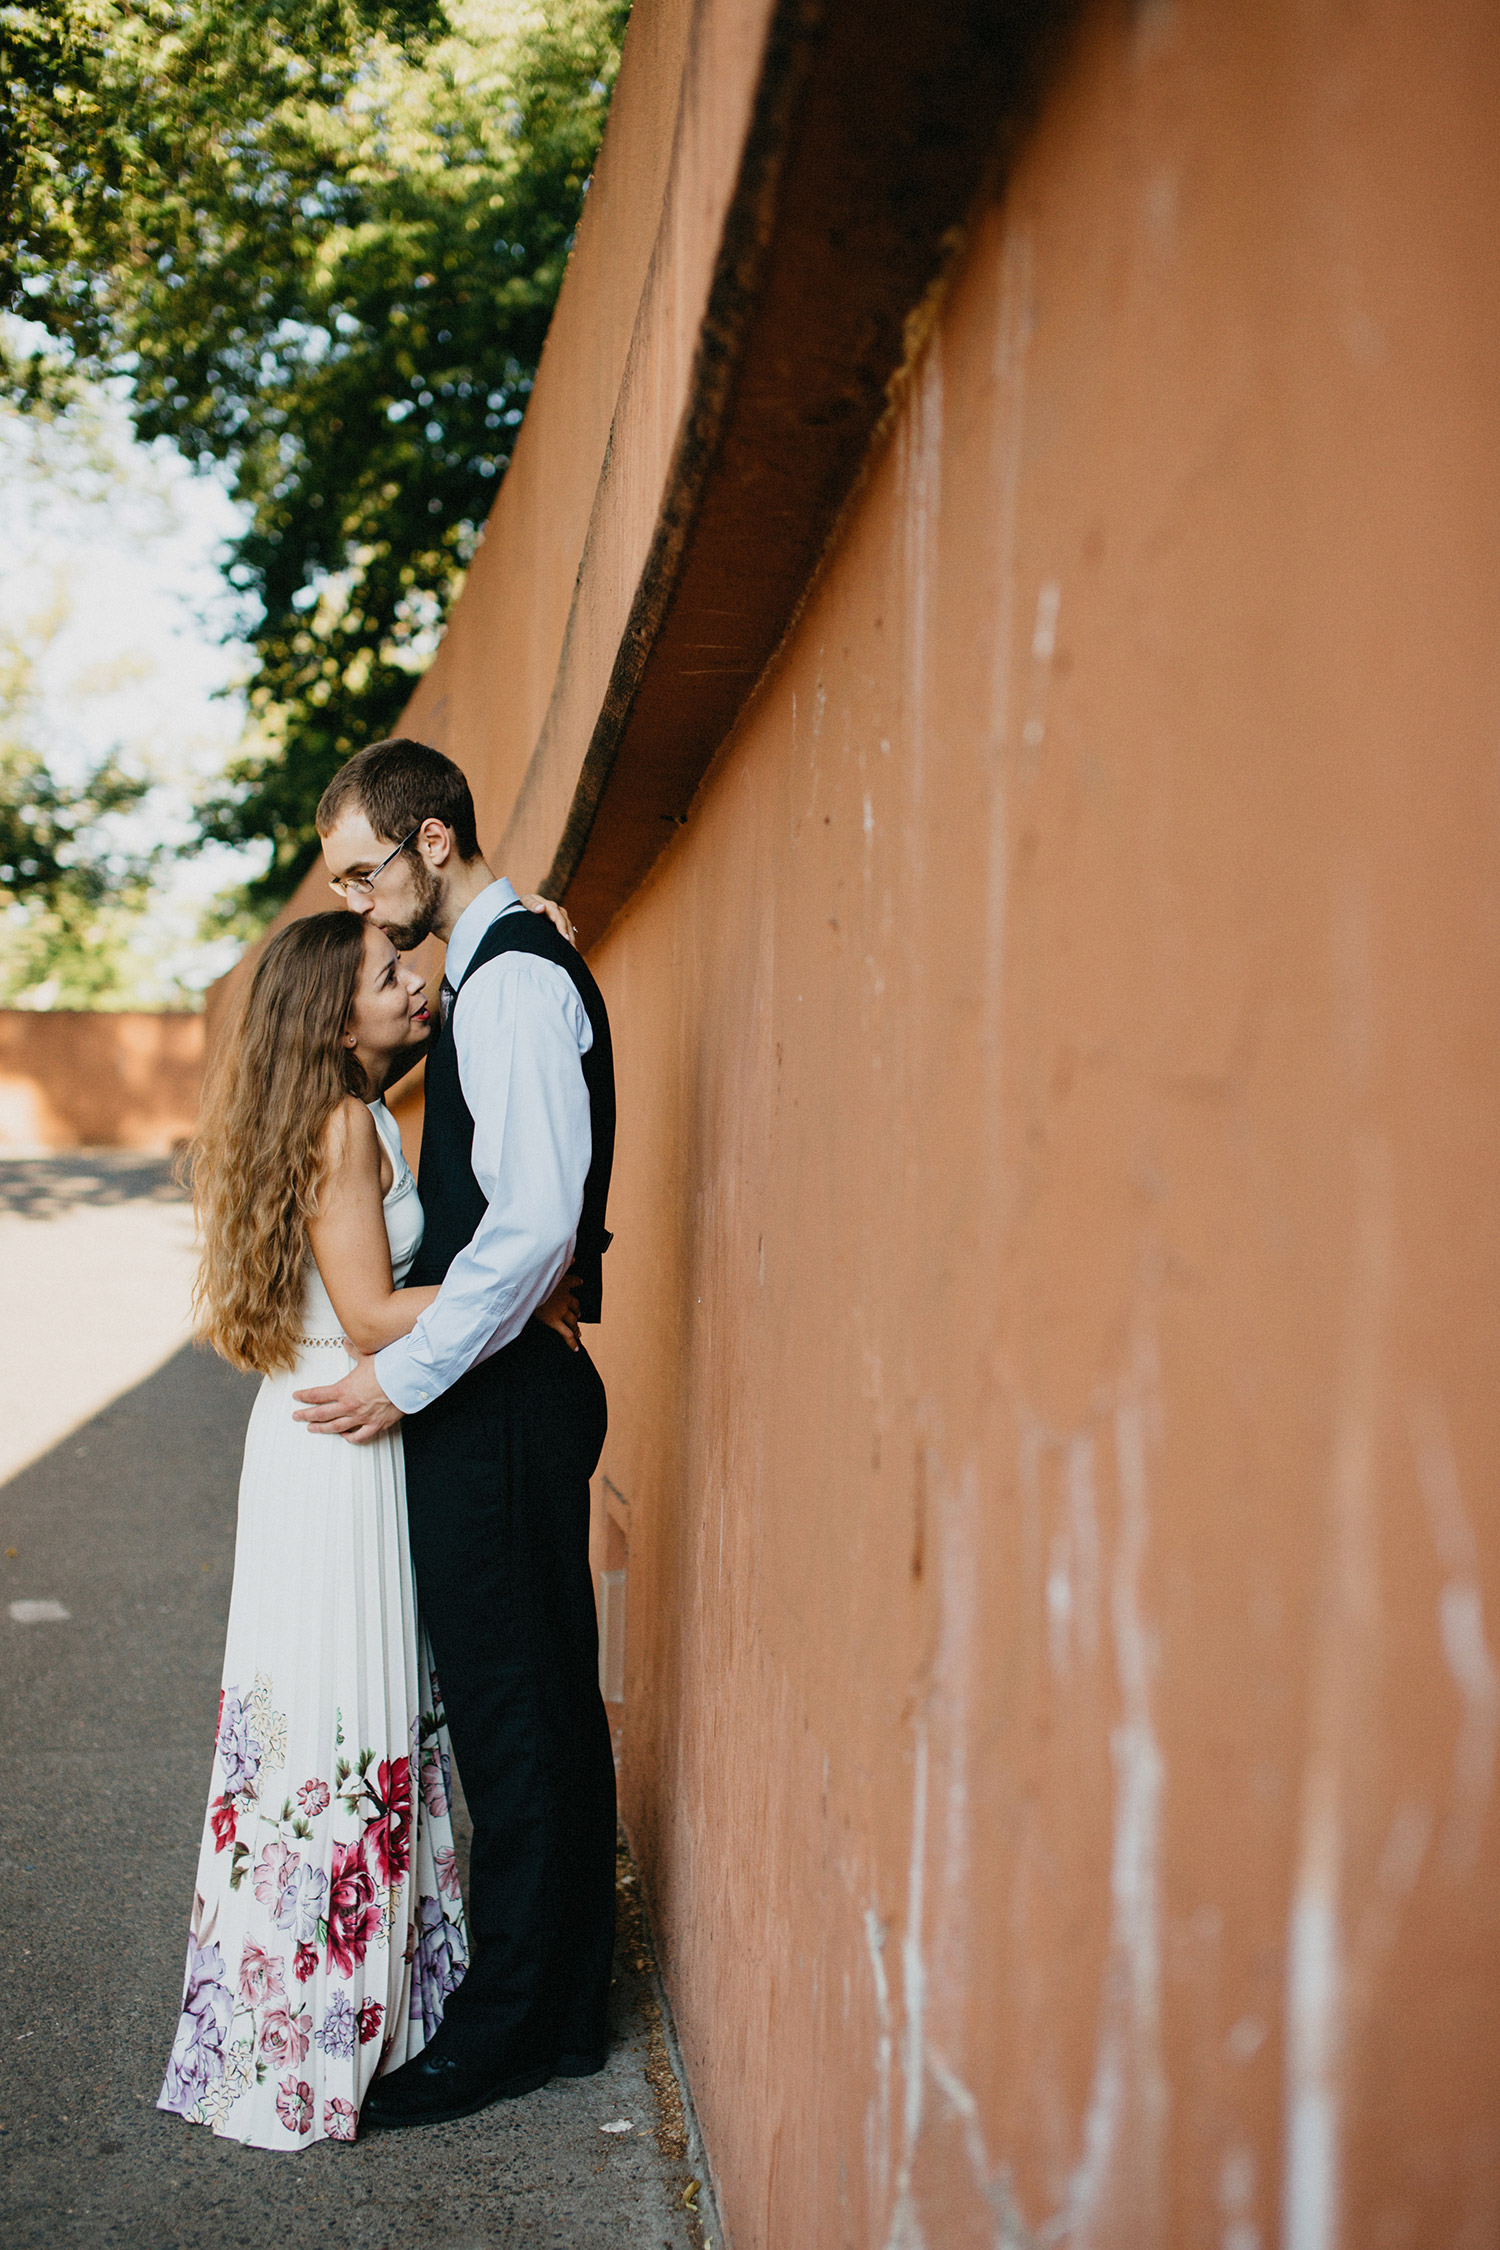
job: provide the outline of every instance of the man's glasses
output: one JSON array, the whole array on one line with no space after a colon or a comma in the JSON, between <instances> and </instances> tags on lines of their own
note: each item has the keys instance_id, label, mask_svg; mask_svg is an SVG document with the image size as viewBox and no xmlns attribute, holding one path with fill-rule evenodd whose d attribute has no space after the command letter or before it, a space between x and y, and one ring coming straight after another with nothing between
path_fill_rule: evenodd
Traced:
<instances>
[{"instance_id":1,"label":"man's glasses","mask_svg":"<svg viewBox=\"0 0 1500 2250\"><path fill-rule=\"evenodd\" d=\"M329 887L342 897L373 895L374 881L384 870L414 839L420 831L420 822L377 866L365 874L353 874L340 878L330 878Z\"/></svg>"}]
</instances>

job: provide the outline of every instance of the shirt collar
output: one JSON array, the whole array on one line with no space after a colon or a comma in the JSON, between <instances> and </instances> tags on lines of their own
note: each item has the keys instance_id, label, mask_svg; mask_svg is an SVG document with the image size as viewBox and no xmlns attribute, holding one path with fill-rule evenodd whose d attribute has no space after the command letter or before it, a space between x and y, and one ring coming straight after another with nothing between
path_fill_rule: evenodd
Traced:
<instances>
[{"instance_id":1,"label":"shirt collar","mask_svg":"<svg viewBox=\"0 0 1500 2250\"><path fill-rule=\"evenodd\" d=\"M456 922L448 940L444 973L451 987L456 990L462 980L485 933L501 914L520 905L518 895L509 880L502 877L487 886L463 911Z\"/></svg>"}]
</instances>

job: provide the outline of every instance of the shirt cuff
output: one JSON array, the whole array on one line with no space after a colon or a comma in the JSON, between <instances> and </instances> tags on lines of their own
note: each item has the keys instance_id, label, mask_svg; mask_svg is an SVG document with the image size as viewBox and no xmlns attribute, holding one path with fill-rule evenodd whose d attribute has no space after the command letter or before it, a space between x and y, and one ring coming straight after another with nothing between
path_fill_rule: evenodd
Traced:
<instances>
[{"instance_id":1,"label":"shirt cuff","mask_svg":"<svg viewBox=\"0 0 1500 2250\"><path fill-rule=\"evenodd\" d=\"M377 1380L388 1399L405 1415L416 1413L431 1402L439 1390L427 1370L412 1365L412 1357L407 1339L399 1339L375 1354L373 1364Z\"/></svg>"}]
</instances>

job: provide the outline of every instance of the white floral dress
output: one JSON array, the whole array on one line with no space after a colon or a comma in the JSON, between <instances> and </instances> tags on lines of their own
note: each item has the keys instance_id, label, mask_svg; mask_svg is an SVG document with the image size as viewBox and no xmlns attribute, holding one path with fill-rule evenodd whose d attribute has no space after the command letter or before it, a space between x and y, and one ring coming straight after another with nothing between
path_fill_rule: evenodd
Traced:
<instances>
[{"instance_id":1,"label":"white floral dress","mask_svg":"<svg viewBox=\"0 0 1500 2250\"><path fill-rule=\"evenodd\" d=\"M294 1419L293 1391L338 1379L348 1368L337 1315L311 1261L296 1368L265 1379L250 1416L240 1491L236 1555L210 1799L200 1854L181 2016L158 2106L256 2147L294 2151L320 2139L353 2140L362 2097L379 2068L409 2060L430 2039L467 1962L465 1923L452 1841L448 1736L414 1600L400 1431L362 1447L311 1433ZM379 1102L371 1110L396 1172L384 1209L395 1278L403 1279L422 1236L423 1215L394 1120Z\"/></svg>"}]
</instances>

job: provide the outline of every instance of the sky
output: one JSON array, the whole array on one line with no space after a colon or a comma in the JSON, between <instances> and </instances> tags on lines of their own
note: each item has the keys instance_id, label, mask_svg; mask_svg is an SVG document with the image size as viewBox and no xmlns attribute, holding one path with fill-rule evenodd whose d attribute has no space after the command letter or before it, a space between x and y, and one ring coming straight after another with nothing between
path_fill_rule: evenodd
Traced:
<instances>
[{"instance_id":1,"label":"sky","mask_svg":"<svg viewBox=\"0 0 1500 2250\"><path fill-rule=\"evenodd\" d=\"M0 637L32 658L37 707L29 732L60 779L71 780L114 748L159 779L145 823L151 835L176 843L191 837L193 793L222 770L245 735L245 707L237 686L246 669L246 651L232 636L239 616L216 561L240 514L219 477L194 473L166 440L148 449L135 442L119 388L92 387L81 416L50 425L0 411ZM238 948L233 940L204 941L198 927L207 904L261 864L256 857L215 847L165 870L134 943L146 1003L189 997L232 964Z\"/></svg>"}]
</instances>

